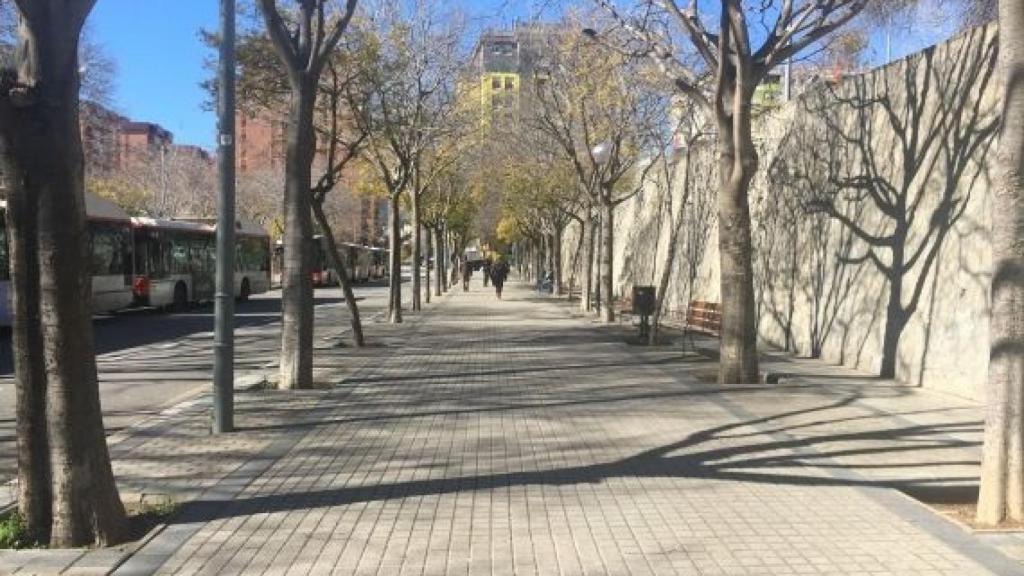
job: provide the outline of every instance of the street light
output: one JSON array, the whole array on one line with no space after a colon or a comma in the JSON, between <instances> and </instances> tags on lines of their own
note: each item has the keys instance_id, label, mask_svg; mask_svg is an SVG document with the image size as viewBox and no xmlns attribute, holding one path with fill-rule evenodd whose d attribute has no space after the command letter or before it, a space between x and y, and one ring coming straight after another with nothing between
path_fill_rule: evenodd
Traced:
<instances>
[{"instance_id":1,"label":"street light","mask_svg":"<svg viewBox=\"0 0 1024 576\"><path fill-rule=\"evenodd\" d=\"M608 163L611 157L612 150L613 146L611 142L605 141L598 144L592 148L591 153L594 160L598 166L602 166Z\"/></svg>"}]
</instances>

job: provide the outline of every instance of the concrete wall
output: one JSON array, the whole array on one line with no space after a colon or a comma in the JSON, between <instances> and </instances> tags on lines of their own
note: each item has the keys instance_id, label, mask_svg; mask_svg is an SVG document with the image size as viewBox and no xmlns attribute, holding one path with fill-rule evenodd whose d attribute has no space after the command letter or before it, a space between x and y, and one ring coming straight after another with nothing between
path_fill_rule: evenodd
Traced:
<instances>
[{"instance_id":1,"label":"concrete wall","mask_svg":"<svg viewBox=\"0 0 1024 576\"><path fill-rule=\"evenodd\" d=\"M837 84L821 85L759 121L760 170L750 195L754 223L755 269L759 331L765 344L876 372L891 358L899 381L979 398L986 373L989 296L990 161L995 153L999 93L994 27L970 30L942 45ZM665 260L672 218L687 210L667 302L670 309L685 309L687 300L718 300L716 205L717 184L714 143L706 140L692 149L688 199L684 202L685 157L676 160L674 178L661 177L617 213L615 267L619 293L628 292L633 284L654 284ZM569 263L575 241L565 242Z\"/></svg>"}]
</instances>

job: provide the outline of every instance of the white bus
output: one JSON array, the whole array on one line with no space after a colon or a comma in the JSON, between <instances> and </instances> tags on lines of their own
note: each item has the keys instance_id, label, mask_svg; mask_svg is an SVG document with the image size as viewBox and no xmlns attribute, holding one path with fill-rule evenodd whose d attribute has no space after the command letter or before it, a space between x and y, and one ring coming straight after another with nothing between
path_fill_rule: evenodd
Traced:
<instances>
[{"instance_id":1,"label":"white bus","mask_svg":"<svg viewBox=\"0 0 1024 576\"><path fill-rule=\"evenodd\" d=\"M129 307L133 301L131 280L132 274L132 222L128 214L111 201L89 193L85 194L90 253L89 264L92 277L92 305L94 313L106 313ZM6 225L6 201L0 201L0 326L11 326L11 316L9 250Z\"/></svg>"},{"instance_id":2,"label":"white bus","mask_svg":"<svg viewBox=\"0 0 1024 576\"><path fill-rule=\"evenodd\" d=\"M362 283L385 278L388 274L388 249L343 242L339 242L338 247L346 261L349 275L353 283ZM311 278L314 287L336 286L340 284L337 272L331 265L327 254L326 241L322 235L314 235L314 251ZM283 242L278 240L275 246L275 282L280 284L283 265Z\"/></svg>"},{"instance_id":3,"label":"white bus","mask_svg":"<svg viewBox=\"0 0 1024 576\"><path fill-rule=\"evenodd\" d=\"M144 218L132 218L134 237L134 273L133 290L136 306L185 308L188 304L213 300L215 287L216 228L204 221ZM270 287L270 239L264 230L254 223L239 221L236 225L235 283L234 296L243 301L253 295L268 291Z\"/></svg>"}]
</instances>

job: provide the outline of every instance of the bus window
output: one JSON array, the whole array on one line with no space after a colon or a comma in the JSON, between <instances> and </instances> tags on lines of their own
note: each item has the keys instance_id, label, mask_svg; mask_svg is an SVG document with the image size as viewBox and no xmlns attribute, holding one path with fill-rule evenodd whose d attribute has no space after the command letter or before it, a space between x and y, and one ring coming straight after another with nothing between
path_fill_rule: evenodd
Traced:
<instances>
[{"instance_id":1,"label":"bus window","mask_svg":"<svg viewBox=\"0 0 1024 576\"><path fill-rule=\"evenodd\" d=\"M267 271L268 259L267 247L265 242L258 238L247 237L240 240L238 244L236 269L242 271Z\"/></svg>"},{"instance_id":2,"label":"bus window","mask_svg":"<svg viewBox=\"0 0 1024 576\"><path fill-rule=\"evenodd\" d=\"M176 275L189 274L189 247L186 239L178 237L172 237L166 243L169 254L169 263L170 273Z\"/></svg>"},{"instance_id":3,"label":"bus window","mask_svg":"<svg viewBox=\"0 0 1024 576\"><path fill-rule=\"evenodd\" d=\"M124 228L111 226L91 226L91 249L92 255L91 270L92 274L97 276L116 275L125 275L128 271L128 265L130 254L128 248L128 237Z\"/></svg>"},{"instance_id":4,"label":"bus window","mask_svg":"<svg viewBox=\"0 0 1024 576\"><path fill-rule=\"evenodd\" d=\"M214 268L213 262L214 252L209 238L201 237L195 237L191 239L191 271L194 273L201 273L212 272Z\"/></svg>"}]
</instances>

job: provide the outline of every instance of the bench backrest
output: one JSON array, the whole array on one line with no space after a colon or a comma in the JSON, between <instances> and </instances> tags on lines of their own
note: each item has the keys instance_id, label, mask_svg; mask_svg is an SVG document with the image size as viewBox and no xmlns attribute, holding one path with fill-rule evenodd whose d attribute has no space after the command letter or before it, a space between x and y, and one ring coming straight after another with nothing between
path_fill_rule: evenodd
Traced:
<instances>
[{"instance_id":1,"label":"bench backrest","mask_svg":"<svg viewBox=\"0 0 1024 576\"><path fill-rule=\"evenodd\" d=\"M702 301L692 301L688 304L687 311L686 323L688 327L693 327L716 335L720 333L721 329L721 312L719 303Z\"/></svg>"}]
</instances>

